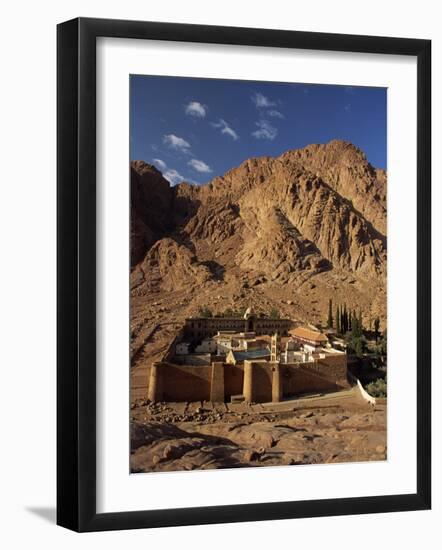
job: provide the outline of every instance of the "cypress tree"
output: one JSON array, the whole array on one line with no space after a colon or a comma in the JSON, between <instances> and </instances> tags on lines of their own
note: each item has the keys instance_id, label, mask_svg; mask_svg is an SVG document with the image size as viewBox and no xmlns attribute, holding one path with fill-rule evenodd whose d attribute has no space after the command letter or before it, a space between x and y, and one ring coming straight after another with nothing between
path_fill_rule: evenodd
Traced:
<instances>
[{"instance_id":1,"label":"cypress tree","mask_svg":"<svg viewBox=\"0 0 442 550\"><path fill-rule=\"evenodd\" d=\"M379 334L380 322L380 318L378 317L376 317L374 321L374 328L376 344L378 342Z\"/></svg>"},{"instance_id":2,"label":"cypress tree","mask_svg":"<svg viewBox=\"0 0 442 550\"><path fill-rule=\"evenodd\" d=\"M353 318L351 330L351 337L353 341L357 336L357 319L355 318Z\"/></svg>"},{"instance_id":3,"label":"cypress tree","mask_svg":"<svg viewBox=\"0 0 442 550\"><path fill-rule=\"evenodd\" d=\"M340 315L339 308L340 307L336 306L336 324L335 329L336 327L336 333L339 334L340 332Z\"/></svg>"},{"instance_id":4,"label":"cypress tree","mask_svg":"<svg viewBox=\"0 0 442 550\"><path fill-rule=\"evenodd\" d=\"M327 326L328 328L332 328L333 327L333 323L332 304L332 299L329 299L328 315Z\"/></svg>"}]
</instances>

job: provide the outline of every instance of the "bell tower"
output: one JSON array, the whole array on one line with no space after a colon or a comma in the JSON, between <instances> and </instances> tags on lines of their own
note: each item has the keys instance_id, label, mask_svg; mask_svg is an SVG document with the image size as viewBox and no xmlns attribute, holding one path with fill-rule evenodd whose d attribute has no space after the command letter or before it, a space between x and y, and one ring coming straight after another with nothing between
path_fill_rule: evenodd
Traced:
<instances>
[{"instance_id":1,"label":"bell tower","mask_svg":"<svg viewBox=\"0 0 442 550\"><path fill-rule=\"evenodd\" d=\"M255 318L252 311L252 308L249 306L245 312L244 315L245 324L244 325L244 331L247 332L253 332L254 330L254 320Z\"/></svg>"},{"instance_id":2,"label":"bell tower","mask_svg":"<svg viewBox=\"0 0 442 550\"><path fill-rule=\"evenodd\" d=\"M279 340L278 333L274 333L271 338L271 362L278 362L279 350Z\"/></svg>"}]
</instances>

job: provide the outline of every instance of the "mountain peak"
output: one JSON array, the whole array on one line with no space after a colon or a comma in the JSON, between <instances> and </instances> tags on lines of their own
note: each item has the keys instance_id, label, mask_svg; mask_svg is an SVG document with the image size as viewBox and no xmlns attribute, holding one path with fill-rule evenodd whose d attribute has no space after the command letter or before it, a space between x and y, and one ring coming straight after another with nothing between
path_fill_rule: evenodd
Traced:
<instances>
[{"instance_id":1,"label":"mountain peak","mask_svg":"<svg viewBox=\"0 0 442 550\"><path fill-rule=\"evenodd\" d=\"M317 163L325 162L329 163L344 162L348 164L353 163L368 163L365 153L351 142L340 139L335 139L323 144L311 144L299 149L290 150L284 153L280 158L285 159L289 158L298 159L314 158Z\"/></svg>"},{"instance_id":2,"label":"mountain peak","mask_svg":"<svg viewBox=\"0 0 442 550\"><path fill-rule=\"evenodd\" d=\"M146 173L155 173L161 175L163 174L152 164L147 163L143 160L132 160L130 164L132 169L140 175L142 175Z\"/></svg>"}]
</instances>

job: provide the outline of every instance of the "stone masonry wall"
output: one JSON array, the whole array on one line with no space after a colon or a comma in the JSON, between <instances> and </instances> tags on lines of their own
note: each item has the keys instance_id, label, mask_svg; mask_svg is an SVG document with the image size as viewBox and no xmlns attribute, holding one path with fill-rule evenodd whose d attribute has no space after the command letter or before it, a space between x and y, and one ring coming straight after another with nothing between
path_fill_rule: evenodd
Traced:
<instances>
[{"instance_id":1,"label":"stone masonry wall","mask_svg":"<svg viewBox=\"0 0 442 550\"><path fill-rule=\"evenodd\" d=\"M229 365L224 367L224 387L225 397L226 401L230 401L230 397L233 395L239 395L243 393L244 367L241 365Z\"/></svg>"},{"instance_id":2,"label":"stone masonry wall","mask_svg":"<svg viewBox=\"0 0 442 550\"><path fill-rule=\"evenodd\" d=\"M287 397L299 395L305 393L331 391L337 391L348 387L347 374L347 366L341 363L333 365L318 363L302 363L294 365L285 365L282 370L283 386L283 395Z\"/></svg>"},{"instance_id":3,"label":"stone masonry wall","mask_svg":"<svg viewBox=\"0 0 442 550\"><path fill-rule=\"evenodd\" d=\"M243 394L246 400L253 402L264 402L277 401L281 398L316 392L338 391L348 387L346 356L337 358L327 357L328 362L332 358L334 364L326 364L321 362L286 365L280 365L269 362L248 362L244 365L229 365L218 362L207 366L182 366L165 362L153 364L150 369L149 386L149 398L156 401L220 401L224 400L229 401L232 395Z\"/></svg>"},{"instance_id":4,"label":"stone masonry wall","mask_svg":"<svg viewBox=\"0 0 442 550\"><path fill-rule=\"evenodd\" d=\"M255 402L268 402L272 401L272 366L268 363L257 363L253 363L254 378L253 383L253 394Z\"/></svg>"},{"instance_id":5,"label":"stone masonry wall","mask_svg":"<svg viewBox=\"0 0 442 550\"><path fill-rule=\"evenodd\" d=\"M160 363L157 368L158 374L158 385L160 390L157 401L189 401L210 400L210 394L212 371L212 366L182 366Z\"/></svg>"}]
</instances>

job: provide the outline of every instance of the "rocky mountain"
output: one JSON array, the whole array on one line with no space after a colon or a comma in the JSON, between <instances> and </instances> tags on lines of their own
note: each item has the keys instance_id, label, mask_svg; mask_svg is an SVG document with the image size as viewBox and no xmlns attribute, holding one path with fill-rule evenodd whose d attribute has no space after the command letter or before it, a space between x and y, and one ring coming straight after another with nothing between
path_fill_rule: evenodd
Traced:
<instances>
[{"instance_id":1,"label":"rocky mountain","mask_svg":"<svg viewBox=\"0 0 442 550\"><path fill-rule=\"evenodd\" d=\"M142 260L146 252L158 239L161 235L165 235L169 227L168 211L170 211L174 193L168 182L155 167L141 161L133 161L131 165L131 262L133 266Z\"/></svg>"},{"instance_id":2,"label":"rocky mountain","mask_svg":"<svg viewBox=\"0 0 442 550\"><path fill-rule=\"evenodd\" d=\"M291 159L295 159L306 169L314 173L329 184L340 195L350 201L355 209L382 234L386 235L386 171L373 168L367 160L363 152L350 143L335 140L325 145L311 145L303 149L288 152L282 156Z\"/></svg>"},{"instance_id":3,"label":"rocky mountain","mask_svg":"<svg viewBox=\"0 0 442 550\"><path fill-rule=\"evenodd\" d=\"M282 314L308 321L324 320L329 298L353 308L362 308L367 321L378 314L384 320L386 313L386 173L371 166L363 152L348 142L336 140L324 145L311 145L299 150L288 151L279 157L252 158L202 186L182 183L172 188L156 168L142 161L131 163L131 288L133 299L133 330L141 332L142 325L153 318L169 322L196 313L202 305L217 311L251 305L259 312L277 308Z\"/></svg>"}]
</instances>

